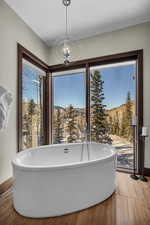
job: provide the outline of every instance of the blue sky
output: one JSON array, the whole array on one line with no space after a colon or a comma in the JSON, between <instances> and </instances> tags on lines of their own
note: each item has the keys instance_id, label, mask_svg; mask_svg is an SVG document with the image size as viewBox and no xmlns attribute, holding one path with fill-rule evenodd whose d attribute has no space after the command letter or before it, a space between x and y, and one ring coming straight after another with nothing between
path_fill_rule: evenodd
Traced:
<instances>
[{"instance_id":1,"label":"blue sky","mask_svg":"<svg viewBox=\"0 0 150 225\"><path fill-rule=\"evenodd\" d=\"M109 68L105 68L101 69L102 78L104 82L104 93L105 99L103 103L107 105L107 109L110 109L118 106L124 103L125 103L127 92L130 91L132 99L136 98L135 97L135 82L133 79L133 75L135 75L135 65L125 65L127 66L122 66ZM54 104L57 105L64 107L69 106L67 105L72 104L76 107L77 107L81 108L85 106L85 90L84 81L85 77L84 74L79 73L81 74L62 76L58 76L53 79L54 89Z\"/></svg>"},{"instance_id":2,"label":"blue sky","mask_svg":"<svg viewBox=\"0 0 150 225\"><path fill-rule=\"evenodd\" d=\"M105 98L104 103L108 106L105 108L109 109L113 108L125 103L127 92L130 91L132 99L134 99L135 89L135 82L133 79L133 75L135 75L135 65L124 65L126 66L121 66L109 68L105 68L101 69L102 78L104 82L104 94ZM76 74L74 75L58 76L53 77L54 100L54 105L65 107L71 104L75 107L81 108L85 107L85 74L81 73ZM39 71L30 67L29 65L24 64L23 70L24 78L24 84L23 97L26 101L33 98L36 103L37 101L37 84L32 81L39 79Z\"/></svg>"},{"instance_id":3,"label":"blue sky","mask_svg":"<svg viewBox=\"0 0 150 225\"><path fill-rule=\"evenodd\" d=\"M57 76L53 78L54 99L54 103L55 105L65 107L71 104L76 107L83 108L85 105L85 75L81 73L73 75L60 76Z\"/></svg>"},{"instance_id":4,"label":"blue sky","mask_svg":"<svg viewBox=\"0 0 150 225\"><path fill-rule=\"evenodd\" d=\"M32 67L29 65L24 63L23 66L23 99L27 101L33 99L34 99L35 103L37 103L37 99L39 96L39 87L38 83L35 83L35 81L39 82L39 74L43 74L43 71L40 71L38 68L36 71L36 67ZM37 91L38 89L38 93ZM39 99L38 100L39 102Z\"/></svg>"},{"instance_id":5,"label":"blue sky","mask_svg":"<svg viewBox=\"0 0 150 225\"><path fill-rule=\"evenodd\" d=\"M129 91L130 91L132 100L133 99L135 99L135 80L133 80L133 76L135 75L135 69L136 69L135 65L130 65L126 66L122 66L110 68L106 68L101 70L102 76L102 78L104 82L104 91L105 97L104 104L106 104L108 109L110 109L119 106L124 103L125 103L128 90Z\"/></svg>"}]
</instances>

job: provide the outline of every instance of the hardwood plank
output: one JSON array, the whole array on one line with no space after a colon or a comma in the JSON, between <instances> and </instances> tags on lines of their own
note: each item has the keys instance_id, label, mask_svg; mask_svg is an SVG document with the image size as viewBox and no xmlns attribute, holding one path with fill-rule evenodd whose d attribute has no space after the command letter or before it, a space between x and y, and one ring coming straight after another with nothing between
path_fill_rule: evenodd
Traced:
<instances>
[{"instance_id":1,"label":"hardwood plank","mask_svg":"<svg viewBox=\"0 0 150 225\"><path fill-rule=\"evenodd\" d=\"M13 180L14 179L10 178L9 179L4 182L5 183L0 184L0 196L10 188L12 184Z\"/></svg>"},{"instance_id":2,"label":"hardwood plank","mask_svg":"<svg viewBox=\"0 0 150 225\"><path fill-rule=\"evenodd\" d=\"M63 216L59 217L48 218L42 219L37 219L27 218L20 215L14 210L12 203L12 199L11 188L0 197L0 225L150 225L150 177L149 182L145 183L140 181L135 181L130 178L129 174L117 173L117 189L115 193L111 197L100 204L84 210L78 212Z\"/></svg>"}]
</instances>

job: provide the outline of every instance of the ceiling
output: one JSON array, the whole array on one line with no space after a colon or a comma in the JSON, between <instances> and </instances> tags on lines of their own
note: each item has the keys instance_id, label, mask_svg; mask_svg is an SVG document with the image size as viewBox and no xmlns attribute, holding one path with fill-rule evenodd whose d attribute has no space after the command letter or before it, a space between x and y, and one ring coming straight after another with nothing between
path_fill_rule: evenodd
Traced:
<instances>
[{"instance_id":1,"label":"ceiling","mask_svg":"<svg viewBox=\"0 0 150 225\"><path fill-rule=\"evenodd\" d=\"M92 36L102 33L115 30L129 26L142 23L150 20L150 0L72 0L71 6L69 6L69 25L70 35L76 40ZM32 29L43 40L49 45L54 45L56 40L64 37L65 27L65 9L62 4L62 0L4 0Z\"/></svg>"}]
</instances>

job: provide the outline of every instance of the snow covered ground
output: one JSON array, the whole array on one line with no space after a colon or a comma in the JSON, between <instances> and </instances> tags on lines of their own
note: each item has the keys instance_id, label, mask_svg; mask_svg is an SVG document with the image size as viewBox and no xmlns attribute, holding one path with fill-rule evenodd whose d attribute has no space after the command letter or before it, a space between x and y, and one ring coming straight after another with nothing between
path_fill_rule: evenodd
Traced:
<instances>
[{"instance_id":1,"label":"snow covered ground","mask_svg":"<svg viewBox=\"0 0 150 225\"><path fill-rule=\"evenodd\" d=\"M113 145L118 151L117 162L117 166L120 167L131 169L133 168L133 143L128 142L126 139L120 137L115 135L111 135L111 137L113 141Z\"/></svg>"}]
</instances>

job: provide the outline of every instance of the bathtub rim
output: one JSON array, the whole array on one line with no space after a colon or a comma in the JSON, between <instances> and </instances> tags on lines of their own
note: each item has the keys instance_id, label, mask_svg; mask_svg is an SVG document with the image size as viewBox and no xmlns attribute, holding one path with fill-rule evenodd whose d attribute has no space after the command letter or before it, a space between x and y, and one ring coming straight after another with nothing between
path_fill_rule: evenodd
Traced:
<instances>
[{"instance_id":1,"label":"bathtub rim","mask_svg":"<svg viewBox=\"0 0 150 225\"><path fill-rule=\"evenodd\" d=\"M35 151L38 149L42 151L42 149L52 146L54 147L57 146L58 148L58 144L53 144L41 146L35 148L31 148L23 150L17 153L13 160L11 162L12 166L17 169L27 171L45 171L54 169L54 170L58 169L73 168L77 167L88 166L99 163L99 162L103 163L107 161L111 161L116 157L117 153L117 149L114 147L108 144L98 143L94 142L90 142L90 144L104 145L105 146L109 147L109 148L111 152L110 154L100 158L95 159L88 161L81 161L70 163L61 164L51 165L42 166L40 165L37 166L33 165L26 165L21 162L17 162L17 158L22 155L27 153L28 152ZM59 146L63 146L65 147L71 145L80 145L84 143L68 143L66 144L59 144ZM41 149L39 148L43 148Z\"/></svg>"}]
</instances>

